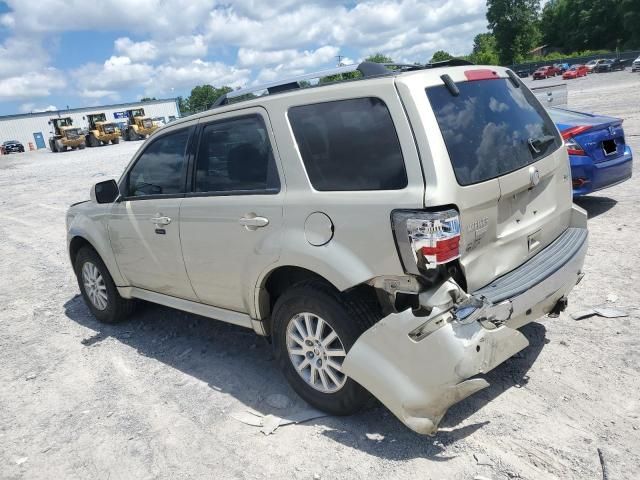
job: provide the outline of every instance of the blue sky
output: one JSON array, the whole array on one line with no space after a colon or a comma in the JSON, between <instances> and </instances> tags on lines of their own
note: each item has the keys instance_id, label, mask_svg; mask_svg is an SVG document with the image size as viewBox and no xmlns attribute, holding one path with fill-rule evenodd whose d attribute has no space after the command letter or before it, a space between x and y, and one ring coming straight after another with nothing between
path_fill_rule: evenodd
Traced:
<instances>
[{"instance_id":1,"label":"blue sky","mask_svg":"<svg viewBox=\"0 0 640 480\"><path fill-rule=\"evenodd\" d=\"M469 53L474 35L486 31L485 0L372 0L364 2L327 0L319 2L300 0L272 0L265 2L253 0L104 0L95 3L83 0L0 0L0 115L59 108L101 105L107 103L134 101L144 96L166 97L187 96L193 86L205 83L238 87L331 67L336 64L336 55L343 55L346 62L354 62L380 51L398 61L427 62L435 50L443 49L455 54Z\"/></svg>"}]
</instances>

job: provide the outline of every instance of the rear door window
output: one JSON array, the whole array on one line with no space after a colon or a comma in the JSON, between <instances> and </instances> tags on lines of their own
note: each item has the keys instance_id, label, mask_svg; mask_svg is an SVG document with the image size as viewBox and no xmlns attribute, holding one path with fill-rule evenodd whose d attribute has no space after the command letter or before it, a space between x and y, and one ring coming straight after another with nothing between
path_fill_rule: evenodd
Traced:
<instances>
[{"instance_id":1,"label":"rear door window","mask_svg":"<svg viewBox=\"0 0 640 480\"><path fill-rule=\"evenodd\" d=\"M250 115L218 121L204 126L199 147L195 177L195 192L219 194L268 193L278 193L280 189L280 182L265 123L260 115Z\"/></svg>"},{"instance_id":2,"label":"rear door window","mask_svg":"<svg viewBox=\"0 0 640 480\"><path fill-rule=\"evenodd\" d=\"M528 89L514 86L509 79L492 79L457 83L460 94L454 97L444 85L427 88L426 92L441 130L458 183L462 185L469 185L498 177L540 160L560 147L562 142L552 121L542 106Z\"/></svg>"},{"instance_id":3,"label":"rear door window","mask_svg":"<svg viewBox=\"0 0 640 480\"><path fill-rule=\"evenodd\" d=\"M307 173L313 187L320 191L397 190L407 187L407 176L398 138L391 116L384 102L380 99L371 97L336 101L289 108L288 117Z\"/></svg>"}]
</instances>

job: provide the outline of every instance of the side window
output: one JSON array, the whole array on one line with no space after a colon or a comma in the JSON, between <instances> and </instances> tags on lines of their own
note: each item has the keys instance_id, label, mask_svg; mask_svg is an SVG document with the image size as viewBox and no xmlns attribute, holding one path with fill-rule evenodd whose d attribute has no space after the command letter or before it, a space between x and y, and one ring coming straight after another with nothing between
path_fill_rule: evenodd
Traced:
<instances>
[{"instance_id":1,"label":"side window","mask_svg":"<svg viewBox=\"0 0 640 480\"><path fill-rule=\"evenodd\" d=\"M391 116L384 102L377 98L359 98L289 108L288 117L306 170L313 187L320 191L393 190L401 189L407 187L407 176L398 138Z\"/></svg>"},{"instance_id":2,"label":"side window","mask_svg":"<svg viewBox=\"0 0 640 480\"><path fill-rule=\"evenodd\" d=\"M127 197L133 197L164 194L178 194L184 192L186 161L185 154L189 137L190 129L186 128L163 136L157 139L147 147L129 173L127 185Z\"/></svg>"},{"instance_id":3,"label":"side window","mask_svg":"<svg viewBox=\"0 0 640 480\"><path fill-rule=\"evenodd\" d=\"M202 131L195 173L195 192L249 192L277 193L281 188L270 143L264 122L259 115L251 115L216 122L205 126Z\"/></svg>"}]
</instances>

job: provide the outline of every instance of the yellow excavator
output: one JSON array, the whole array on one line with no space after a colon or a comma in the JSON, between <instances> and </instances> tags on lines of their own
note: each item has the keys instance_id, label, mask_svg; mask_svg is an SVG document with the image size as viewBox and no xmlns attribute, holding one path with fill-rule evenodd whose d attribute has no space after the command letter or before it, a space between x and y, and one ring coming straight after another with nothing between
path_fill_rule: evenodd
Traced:
<instances>
[{"instance_id":1,"label":"yellow excavator","mask_svg":"<svg viewBox=\"0 0 640 480\"><path fill-rule=\"evenodd\" d=\"M86 136L86 144L90 147L95 147L111 143L115 144L119 143L120 137L120 131L116 123L107 121L105 113L96 113L94 114L88 114L86 117L89 126L88 133Z\"/></svg>"},{"instance_id":2,"label":"yellow excavator","mask_svg":"<svg viewBox=\"0 0 640 480\"><path fill-rule=\"evenodd\" d=\"M71 117L61 117L57 118L51 118L48 123L53 126L52 137L49 138L49 146L52 152L56 153L66 151L68 147L73 150L85 148L85 137L80 128L73 127L73 121Z\"/></svg>"},{"instance_id":3,"label":"yellow excavator","mask_svg":"<svg viewBox=\"0 0 640 480\"><path fill-rule=\"evenodd\" d=\"M143 108L137 108L137 109L126 110L127 120L127 127L123 134L123 139L130 141L143 139L147 137L160 127L149 117L145 116L145 112Z\"/></svg>"}]
</instances>

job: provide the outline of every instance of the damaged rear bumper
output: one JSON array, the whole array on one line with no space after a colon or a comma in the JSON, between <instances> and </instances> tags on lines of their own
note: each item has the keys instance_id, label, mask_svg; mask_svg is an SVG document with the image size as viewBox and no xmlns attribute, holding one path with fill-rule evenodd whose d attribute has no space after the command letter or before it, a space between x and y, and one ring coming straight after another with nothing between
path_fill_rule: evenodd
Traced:
<instances>
[{"instance_id":1,"label":"damaged rear bumper","mask_svg":"<svg viewBox=\"0 0 640 480\"><path fill-rule=\"evenodd\" d=\"M558 302L565 297L582 277L582 269L587 247L587 229L580 225L569 229L554 242L520 267L469 296L451 279L421 294L421 304L429 303L430 316L417 316L410 310L387 316L363 333L350 350L343 364L343 371L367 389L375 396L408 427L421 434L435 434L440 421L450 406L489 385L486 380L474 376L488 372L528 345L527 339L517 328L551 311Z\"/></svg>"}]
</instances>

